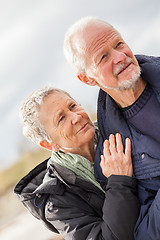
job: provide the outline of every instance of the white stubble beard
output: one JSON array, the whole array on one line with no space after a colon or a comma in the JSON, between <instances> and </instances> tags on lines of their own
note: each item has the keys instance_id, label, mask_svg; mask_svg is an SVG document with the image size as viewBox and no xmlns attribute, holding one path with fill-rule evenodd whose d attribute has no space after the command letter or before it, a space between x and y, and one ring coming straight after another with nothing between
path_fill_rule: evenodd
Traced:
<instances>
[{"instance_id":1,"label":"white stubble beard","mask_svg":"<svg viewBox=\"0 0 160 240\"><path fill-rule=\"evenodd\" d=\"M137 73L133 72L131 78L129 80L125 80L122 82L118 82L118 86L117 87L113 87L107 86L103 84L102 84L100 80L96 78L95 79L101 88L102 87L104 89L114 90L118 91L122 91L127 90L131 88L134 88L141 74L141 70L139 66L137 64ZM127 58L127 62L126 60L125 64L121 64L118 66L117 67L114 73L112 73L116 76L119 71L119 69L123 67L126 63L133 62L131 58ZM130 69L129 71L131 71Z\"/></svg>"}]
</instances>

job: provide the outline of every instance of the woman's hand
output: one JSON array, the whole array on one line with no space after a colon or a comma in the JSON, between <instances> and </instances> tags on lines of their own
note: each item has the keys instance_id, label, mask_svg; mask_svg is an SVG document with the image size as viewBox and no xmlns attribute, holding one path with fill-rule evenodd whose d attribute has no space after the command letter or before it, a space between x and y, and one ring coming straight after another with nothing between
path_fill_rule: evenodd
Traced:
<instances>
[{"instance_id":1,"label":"woman's hand","mask_svg":"<svg viewBox=\"0 0 160 240\"><path fill-rule=\"evenodd\" d=\"M101 155L101 161L100 165L102 169L103 175L107 177L107 178L111 175L123 175L132 176L133 172L132 162L131 155L131 142L129 138L126 138L125 147L125 152L124 150L121 136L118 132L116 135L116 138L112 133L109 137L109 140L105 140L104 143L103 155Z\"/></svg>"}]
</instances>

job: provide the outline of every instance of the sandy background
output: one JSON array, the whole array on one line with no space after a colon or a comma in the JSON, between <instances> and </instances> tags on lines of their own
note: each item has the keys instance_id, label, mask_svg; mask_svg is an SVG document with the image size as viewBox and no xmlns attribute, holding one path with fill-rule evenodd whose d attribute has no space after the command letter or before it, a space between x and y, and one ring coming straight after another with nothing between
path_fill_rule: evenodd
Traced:
<instances>
[{"instance_id":1,"label":"sandy background","mask_svg":"<svg viewBox=\"0 0 160 240\"><path fill-rule=\"evenodd\" d=\"M14 195L12 190L9 191L9 192L4 195L0 197L0 210L1 208L0 215L0 239L3 240L31 240L35 239L42 240L63 240L63 239L60 235L56 234L53 233L46 228L43 224L43 223L38 220L31 215L23 206L19 201L15 195Z\"/></svg>"}]
</instances>

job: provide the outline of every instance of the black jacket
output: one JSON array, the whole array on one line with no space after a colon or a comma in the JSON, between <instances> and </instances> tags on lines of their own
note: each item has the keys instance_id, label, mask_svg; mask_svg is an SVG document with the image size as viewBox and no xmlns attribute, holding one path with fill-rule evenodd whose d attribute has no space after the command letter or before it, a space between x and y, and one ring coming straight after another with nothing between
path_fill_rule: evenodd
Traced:
<instances>
[{"instance_id":1,"label":"black jacket","mask_svg":"<svg viewBox=\"0 0 160 240\"><path fill-rule=\"evenodd\" d=\"M36 167L17 184L14 190L15 194L17 194L20 200L24 205L36 218L41 219L44 224L53 232L58 232L63 236L65 240L115 240L119 239L124 240L133 240L133 231L139 211L139 203L137 199L137 184L136 179L130 177L113 175L108 178L108 183L106 187L106 194L105 194L93 184L76 175L71 171L57 164L49 164L48 169L47 166L48 159ZM45 181L43 182L44 177L45 177Z\"/></svg>"}]
</instances>

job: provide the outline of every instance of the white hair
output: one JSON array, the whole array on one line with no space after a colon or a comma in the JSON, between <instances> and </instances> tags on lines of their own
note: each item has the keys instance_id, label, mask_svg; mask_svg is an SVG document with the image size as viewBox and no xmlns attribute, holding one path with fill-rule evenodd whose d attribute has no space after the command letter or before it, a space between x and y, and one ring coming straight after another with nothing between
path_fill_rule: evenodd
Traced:
<instances>
[{"instance_id":1,"label":"white hair","mask_svg":"<svg viewBox=\"0 0 160 240\"><path fill-rule=\"evenodd\" d=\"M35 143L39 145L41 141L45 140L50 143L52 142L51 138L47 132L46 131L43 125L40 121L38 111L39 111L39 107L42 103L44 98L49 95L51 94L58 93L56 92L64 94L72 98L68 93L60 89L52 87L53 86L47 86L45 87L40 89L34 92L27 98L25 100L20 110L20 116L22 127L22 129L24 136L28 138Z\"/></svg>"},{"instance_id":2,"label":"white hair","mask_svg":"<svg viewBox=\"0 0 160 240\"><path fill-rule=\"evenodd\" d=\"M112 27L110 24L104 21L94 17L86 17L84 18L83 18L78 21L71 26L66 33L64 39L63 50L64 48L64 54L68 62L72 65L73 65L76 70L78 74L87 75L89 76L86 64L86 60L85 56L86 50L85 43L82 38L78 38L78 34L81 33L87 28L92 25L99 25L99 24Z\"/></svg>"}]
</instances>

